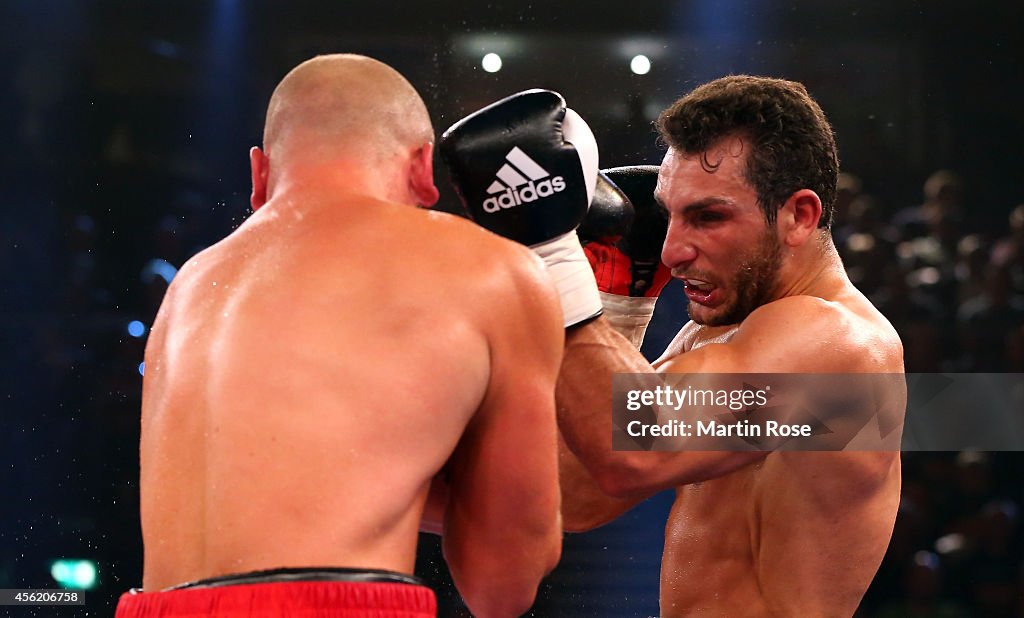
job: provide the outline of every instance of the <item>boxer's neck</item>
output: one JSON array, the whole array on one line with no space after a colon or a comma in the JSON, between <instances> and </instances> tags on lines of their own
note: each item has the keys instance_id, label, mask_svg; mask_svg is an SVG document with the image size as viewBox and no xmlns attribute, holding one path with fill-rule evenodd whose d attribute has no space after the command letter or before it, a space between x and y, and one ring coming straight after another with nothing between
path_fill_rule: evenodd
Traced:
<instances>
[{"instance_id":1,"label":"boxer's neck","mask_svg":"<svg viewBox=\"0 0 1024 618\"><path fill-rule=\"evenodd\" d=\"M272 172L267 192L268 201L272 201L279 196L303 194L313 192L319 194L358 195L380 200L401 203L410 203L407 189L408 183L395 164L381 164L339 158L330 160L293 164L282 169L278 175Z\"/></svg>"},{"instance_id":2,"label":"boxer's neck","mask_svg":"<svg viewBox=\"0 0 1024 618\"><path fill-rule=\"evenodd\" d=\"M817 242L813 241L795 249L783 258L772 300L791 296L806 295L824 298L831 298L842 289L849 284L841 259L830 237Z\"/></svg>"}]
</instances>

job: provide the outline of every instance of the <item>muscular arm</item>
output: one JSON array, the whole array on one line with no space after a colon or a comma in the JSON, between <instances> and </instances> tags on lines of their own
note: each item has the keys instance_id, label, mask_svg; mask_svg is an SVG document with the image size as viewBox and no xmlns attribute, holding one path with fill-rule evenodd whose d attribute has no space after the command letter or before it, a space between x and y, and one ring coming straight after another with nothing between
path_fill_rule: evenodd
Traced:
<instances>
[{"instance_id":1,"label":"muscular arm","mask_svg":"<svg viewBox=\"0 0 1024 618\"><path fill-rule=\"evenodd\" d=\"M565 532L584 532L604 525L615 519L644 500L646 496L632 497L623 499L611 497L601 489L594 478L567 446L563 437L559 433L559 480L562 498L562 519Z\"/></svg>"},{"instance_id":2,"label":"muscular arm","mask_svg":"<svg viewBox=\"0 0 1024 618\"><path fill-rule=\"evenodd\" d=\"M645 497L666 488L720 477L766 456L766 451L723 450L713 451L681 450L670 452L613 451L610 446L612 430L612 376L616 373L648 373L652 370L640 354L600 318L566 333L566 351L558 387L559 427L570 450L577 456L605 493L619 498ZM872 354L862 342L842 341L858 328L847 322L848 318L832 304L812 297L792 297L763 306L748 317L729 343L710 344L671 358L658 368L664 374L806 373L886 372L881 359L892 355L886 353Z\"/></svg>"},{"instance_id":3,"label":"muscular arm","mask_svg":"<svg viewBox=\"0 0 1024 618\"><path fill-rule=\"evenodd\" d=\"M471 421L451 460L450 495L445 518L443 549L456 585L473 614L484 616L519 616L532 605L540 580L557 564L561 550L556 435L553 392L562 348L561 314L545 276L531 264L502 274L513 281L515 288L495 300L485 319L492 328L489 334L491 369L490 383L481 407ZM509 256L522 260L522 254Z\"/></svg>"},{"instance_id":4,"label":"muscular arm","mask_svg":"<svg viewBox=\"0 0 1024 618\"><path fill-rule=\"evenodd\" d=\"M653 369L634 347L600 318L571 330L566 334L566 350L557 390L559 427L568 447L579 459L604 493L619 499L629 499L630 506L664 489L721 476L763 457L765 453L716 451L656 452L615 451L611 449L612 421L612 376L617 373L649 373ZM603 513L598 519L611 518L626 510L621 501L600 502ZM698 359L695 353L692 360L703 365L706 359ZM677 357L677 368L688 354ZM684 373L697 370L680 368Z\"/></svg>"}]
</instances>

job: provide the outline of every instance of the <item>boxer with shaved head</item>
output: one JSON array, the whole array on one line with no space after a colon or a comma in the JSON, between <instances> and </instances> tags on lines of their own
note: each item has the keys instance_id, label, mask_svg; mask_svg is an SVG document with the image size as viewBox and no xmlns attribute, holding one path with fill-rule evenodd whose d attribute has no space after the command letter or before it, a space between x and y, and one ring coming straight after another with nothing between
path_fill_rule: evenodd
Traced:
<instances>
[{"instance_id":1,"label":"boxer with shaved head","mask_svg":"<svg viewBox=\"0 0 1024 618\"><path fill-rule=\"evenodd\" d=\"M262 148L251 149L253 215L228 237L189 260L170 286L147 344L142 408L141 513L145 556L142 590L123 595L117 616L271 615L409 617L435 615L435 596L412 575L420 525L439 531L454 580L470 609L479 616L518 616L532 604L539 581L558 561L561 547L554 394L564 335L557 296L542 265L529 251L457 217L418 209L439 199L432 177L433 132L427 110L413 87L390 66L359 55L329 55L303 62L283 79L269 102Z\"/></svg>"}]
</instances>

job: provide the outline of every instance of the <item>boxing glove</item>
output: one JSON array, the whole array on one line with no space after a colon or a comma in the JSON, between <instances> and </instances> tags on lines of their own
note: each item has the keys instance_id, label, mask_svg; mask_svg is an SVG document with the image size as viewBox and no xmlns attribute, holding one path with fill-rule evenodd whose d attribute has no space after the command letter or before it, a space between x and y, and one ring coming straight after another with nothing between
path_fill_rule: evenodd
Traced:
<instances>
[{"instance_id":1,"label":"boxing glove","mask_svg":"<svg viewBox=\"0 0 1024 618\"><path fill-rule=\"evenodd\" d=\"M586 122L566 105L564 98L556 92L536 89L517 93L488 106L455 123L441 136L439 152L450 174L452 183L469 216L484 228L530 247L542 258L560 294L565 326L576 324L602 313L601 303L593 273L575 230L586 214L597 184L598 152L595 138Z\"/></svg>"},{"instance_id":2,"label":"boxing glove","mask_svg":"<svg viewBox=\"0 0 1024 618\"><path fill-rule=\"evenodd\" d=\"M648 165L612 168L600 171L595 197L578 233L594 272L600 290L605 318L622 334L639 348L653 313L658 295L671 278L669 269L661 263L660 254L667 230L667 215L654 199L658 167Z\"/></svg>"}]
</instances>

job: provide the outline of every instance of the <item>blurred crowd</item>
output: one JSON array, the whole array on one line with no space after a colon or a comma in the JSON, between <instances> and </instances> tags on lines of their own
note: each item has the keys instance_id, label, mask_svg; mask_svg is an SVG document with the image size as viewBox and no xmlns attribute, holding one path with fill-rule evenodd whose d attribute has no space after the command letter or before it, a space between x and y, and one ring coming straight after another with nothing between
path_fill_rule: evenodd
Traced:
<instances>
[{"instance_id":1,"label":"blurred crowd","mask_svg":"<svg viewBox=\"0 0 1024 618\"><path fill-rule=\"evenodd\" d=\"M883 200L864 190L861 180L852 174L842 174L833 232L835 242L853 282L886 315L900 333L905 348L907 372L1024 372L1024 204L1009 212L1008 226L985 230L971 211L980 207L969 202L963 180L953 172L941 169L930 176L924 184L922 204L888 211Z\"/></svg>"},{"instance_id":2,"label":"blurred crowd","mask_svg":"<svg viewBox=\"0 0 1024 618\"><path fill-rule=\"evenodd\" d=\"M170 280L191 254L216 240L225 226L216 209L244 213L246 196L235 196L235 203L222 204L200 191L182 190L169 194L158 215L138 223L149 232L129 242L117 242L95 214L63 214L57 300L60 328L39 330L47 375L44 388L54 409L67 409L75 423L52 422L91 439L72 454L78 469L63 498L49 505L25 504L26 511L53 512L51 526L75 529L74 538L48 537L54 551L78 543L83 554L98 555L106 565L102 584L109 598L141 581L141 553L137 517L137 453L143 352L147 334ZM926 179L919 205L893 205L853 174L842 174L833 235L852 280L894 324L904 341L907 372L1024 372L1024 205L1008 209L1003 223L987 226L972 216L969 187L956 173L942 169ZM916 616L1024 616L1024 564L1018 520L1024 460L1018 453L905 453L903 498L891 548L864 602L862 617ZM0 571L4 587L16 587L28 566L9 560ZM110 480L98 492L90 477ZM74 504L86 504L88 512L74 511ZM608 570L619 568L610 556ZM988 212L1003 207L986 203Z\"/></svg>"},{"instance_id":3,"label":"blurred crowd","mask_svg":"<svg viewBox=\"0 0 1024 618\"><path fill-rule=\"evenodd\" d=\"M951 170L939 170L925 179L921 204L896 209L864 188L862 180L851 174L842 174L833 236L852 280L890 320L904 341L906 372L1024 372L1024 204L1010 209L1003 225L986 225L971 213L993 206L972 204L964 180ZM903 488L900 508L890 548L859 613L874 618L917 617L987 617L1024 616L1024 565L1018 513L1024 494L1024 457L1019 453L903 453Z\"/></svg>"}]
</instances>

